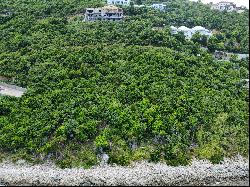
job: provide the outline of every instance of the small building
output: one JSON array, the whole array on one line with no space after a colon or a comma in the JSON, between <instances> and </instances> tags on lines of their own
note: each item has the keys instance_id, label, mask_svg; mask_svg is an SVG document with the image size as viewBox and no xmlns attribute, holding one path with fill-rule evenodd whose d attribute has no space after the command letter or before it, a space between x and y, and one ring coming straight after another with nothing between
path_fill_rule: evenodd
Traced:
<instances>
[{"instance_id":1,"label":"small building","mask_svg":"<svg viewBox=\"0 0 250 187\"><path fill-rule=\"evenodd\" d=\"M208 37L212 36L212 32L205 28L200 26L195 26L195 27L191 29L185 26L180 26L182 27L177 28L173 26L171 26L170 29L172 34L177 34L179 32L183 32L186 38L187 39L191 39L193 35L194 34L198 32L199 33L202 35L208 36Z\"/></svg>"},{"instance_id":2,"label":"small building","mask_svg":"<svg viewBox=\"0 0 250 187\"><path fill-rule=\"evenodd\" d=\"M140 8L147 7L145 5L132 5L136 8Z\"/></svg>"},{"instance_id":3,"label":"small building","mask_svg":"<svg viewBox=\"0 0 250 187\"><path fill-rule=\"evenodd\" d=\"M198 33L202 35L204 35L208 37L212 36L212 32L205 28L200 26L196 26L192 28L192 33L195 34L193 33Z\"/></svg>"},{"instance_id":4,"label":"small building","mask_svg":"<svg viewBox=\"0 0 250 187\"><path fill-rule=\"evenodd\" d=\"M236 7L236 9L237 13L241 13L245 11L246 10L248 9L244 6L239 6L241 7Z\"/></svg>"},{"instance_id":5,"label":"small building","mask_svg":"<svg viewBox=\"0 0 250 187\"><path fill-rule=\"evenodd\" d=\"M100 8L87 8L85 14L85 21L91 21L104 20L115 21L119 21L123 19L123 11L122 9L112 5L108 5Z\"/></svg>"},{"instance_id":6,"label":"small building","mask_svg":"<svg viewBox=\"0 0 250 187\"><path fill-rule=\"evenodd\" d=\"M151 5L151 9L152 8L162 11L166 11L167 7L167 5L163 2L161 3L154 3Z\"/></svg>"},{"instance_id":7,"label":"small building","mask_svg":"<svg viewBox=\"0 0 250 187\"><path fill-rule=\"evenodd\" d=\"M211 9L215 9L220 11L224 11L224 10L229 12L235 10L236 10L236 4L232 2L224 1L222 1L216 4L212 4Z\"/></svg>"},{"instance_id":8,"label":"small building","mask_svg":"<svg viewBox=\"0 0 250 187\"><path fill-rule=\"evenodd\" d=\"M173 26L171 26L170 29L172 34L177 34L178 32L178 28Z\"/></svg>"},{"instance_id":9,"label":"small building","mask_svg":"<svg viewBox=\"0 0 250 187\"><path fill-rule=\"evenodd\" d=\"M130 5L130 1L132 0L107 0L107 4L109 5L113 5L111 4L116 5Z\"/></svg>"},{"instance_id":10,"label":"small building","mask_svg":"<svg viewBox=\"0 0 250 187\"><path fill-rule=\"evenodd\" d=\"M183 32L185 36L187 39L191 39L192 37L192 33L193 35L192 29L186 27L186 26L182 26L178 28L178 32Z\"/></svg>"}]
</instances>

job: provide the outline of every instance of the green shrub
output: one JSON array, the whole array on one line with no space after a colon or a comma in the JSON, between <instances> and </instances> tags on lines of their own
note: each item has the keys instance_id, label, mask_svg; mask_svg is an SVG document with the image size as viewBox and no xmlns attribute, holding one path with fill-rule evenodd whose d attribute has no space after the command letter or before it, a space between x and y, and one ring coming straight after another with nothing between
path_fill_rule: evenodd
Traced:
<instances>
[{"instance_id":1,"label":"green shrub","mask_svg":"<svg viewBox=\"0 0 250 187\"><path fill-rule=\"evenodd\" d=\"M136 149L133 152L132 150L131 160L134 161L146 160L150 160L150 154L152 147L148 146L144 146L146 147L140 147Z\"/></svg>"},{"instance_id":2,"label":"green shrub","mask_svg":"<svg viewBox=\"0 0 250 187\"><path fill-rule=\"evenodd\" d=\"M218 163L223 160L223 159L225 155L225 151L221 148L220 148L218 144L213 142L213 143L206 144L196 150L197 154L198 154L198 158L203 159L207 159L213 163Z\"/></svg>"},{"instance_id":3,"label":"green shrub","mask_svg":"<svg viewBox=\"0 0 250 187\"><path fill-rule=\"evenodd\" d=\"M73 161L73 166L78 167L82 167L86 169L90 168L92 166L97 164L98 162L97 156L96 155L93 149L88 146L84 147L81 151L80 149L76 155L76 160Z\"/></svg>"},{"instance_id":4,"label":"green shrub","mask_svg":"<svg viewBox=\"0 0 250 187\"><path fill-rule=\"evenodd\" d=\"M111 149L108 153L109 157L109 163L115 163L119 165L126 165L130 164L131 160L131 152L128 147L126 142L118 137L114 137L112 141L112 144Z\"/></svg>"}]
</instances>

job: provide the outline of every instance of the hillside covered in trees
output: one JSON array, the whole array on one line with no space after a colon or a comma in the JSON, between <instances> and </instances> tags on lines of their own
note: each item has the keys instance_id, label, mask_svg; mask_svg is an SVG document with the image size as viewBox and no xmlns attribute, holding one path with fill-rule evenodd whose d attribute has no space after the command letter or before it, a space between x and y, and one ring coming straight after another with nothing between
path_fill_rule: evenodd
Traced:
<instances>
[{"instance_id":1,"label":"hillside covered in trees","mask_svg":"<svg viewBox=\"0 0 250 187\"><path fill-rule=\"evenodd\" d=\"M106 2L98 0L20 0L0 0L0 77L5 77L6 82L27 88L27 92L20 98L0 96L0 157L24 158L33 161L41 161L48 158L53 159L62 167L84 166L89 167L100 162L100 155L106 153L109 157L109 162L121 165L126 165L137 160L163 161L171 165L186 165L192 157L208 159L216 163L223 159L237 154L248 155L249 145L249 111L248 107L249 99L248 91L240 81L249 77L248 59L238 60L233 58L229 61L218 61L213 58L212 52L218 50L239 53L249 53L249 10L242 13L212 11L208 5L184 0L169 0L167 12L163 12L146 7L138 8L132 6L124 7L125 20L118 22L99 21L95 22L83 22L84 8L104 6ZM211 38L186 40L182 33L171 35L170 25L191 27L199 25L217 31ZM134 2L150 4L154 1L138 1ZM207 51L200 47L208 47Z\"/></svg>"}]
</instances>

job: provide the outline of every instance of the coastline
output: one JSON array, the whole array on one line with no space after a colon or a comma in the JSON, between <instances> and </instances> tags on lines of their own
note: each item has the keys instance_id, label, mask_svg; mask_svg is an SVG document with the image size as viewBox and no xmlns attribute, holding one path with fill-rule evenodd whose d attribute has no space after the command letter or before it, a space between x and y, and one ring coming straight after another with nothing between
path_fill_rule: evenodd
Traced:
<instances>
[{"instance_id":1,"label":"coastline","mask_svg":"<svg viewBox=\"0 0 250 187\"><path fill-rule=\"evenodd\" d=\"M50 163L38 165L30 165L26 163L18 164L7 162L0 163L0 185L4 186L15 185L33 185L38 186L47 185L51 186L53 185L58 186L62 185L75 186L75 185L82 186L112 186L116 185L133 186L145 185L168 186L172 185L177 186L181 185L186 186L192 185L199 186L203 185L218 186L245 186L249 185L249 160L240 156L230 159L226 158L219 164L212 164L208 161L204 160L198 160L194 159L188 166L176 166L178 167L169 166L163 163L149 163L145 161L137 162L130 166L125 167L119 166L112 166L108 165L104 166L96 166L90 169L75 168L67 169L61 169Z\"/></svg>"}]
</instances>

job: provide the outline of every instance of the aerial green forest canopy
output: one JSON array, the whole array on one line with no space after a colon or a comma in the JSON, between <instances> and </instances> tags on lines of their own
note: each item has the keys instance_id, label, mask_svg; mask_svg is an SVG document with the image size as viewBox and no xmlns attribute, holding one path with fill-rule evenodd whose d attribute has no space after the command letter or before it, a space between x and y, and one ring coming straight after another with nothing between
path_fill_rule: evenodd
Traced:
<instances>
[{"instance_id":1,"label":"aerial green forest canopy","mask_svg":"<svg viewBox=\"0 0 250 187\"><path fill-rule=\"evenodd\" d=\"M248 91L241 80L249 77L248 59L240 60L233 58L229 61L216 61L211 54L216 50L239 53L249 53L249 10L242 13L212 11L207 5L183 0L169 0L167 12L163 12L148 8L124 7L125 20L118 22L99 21L95 22L83 22L83 14L86 7L98 7L106 5L101 0L0 0L0 78L4 77L6 82L27 88L27 92L20 98L0 96L0 157L11 156L15 158L24 158L31 161L40 161L53 158L60 167L89 167L100 162L100 155L104 153L109 154L109 162L125 166L136 160L161 161L171 165L186 165L193 157L207 159L216 163L227 157L239 154L247 156L249 147L248 105L249 99ZM218 32L211 37L200 40L199 36L187 41L182 33L171 35L170 25L193 27L199 25ZM153 1L137 1L149 4ZM201 48L206 46L208 50Z\"/></svg>"}]
</instances>

